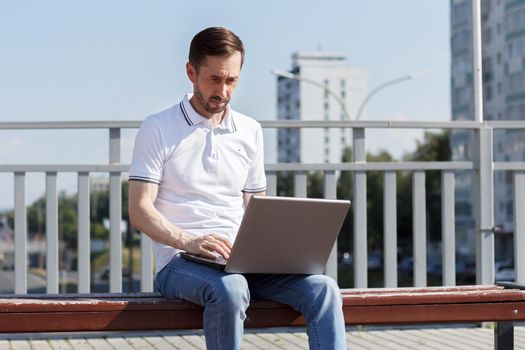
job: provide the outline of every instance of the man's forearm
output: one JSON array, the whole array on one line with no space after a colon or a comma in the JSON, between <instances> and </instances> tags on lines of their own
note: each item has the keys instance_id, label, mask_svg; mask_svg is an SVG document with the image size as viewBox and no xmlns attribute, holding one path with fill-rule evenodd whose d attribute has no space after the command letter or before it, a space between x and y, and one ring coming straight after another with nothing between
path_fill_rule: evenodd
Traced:
<instances>
[{"instance_id":1,"label":"man's forearm","mask_svg":"<svg viewBox=\"0 0 525 350\"><path fill-rule=\"evenodd\" d=\"M132 225L155 241L171 246L178 249L184 249L185 244L189 242L189 234L171 223L160 213L154 208L140 208L131 213L130 214Z\"/></svg>"}]
</instances>

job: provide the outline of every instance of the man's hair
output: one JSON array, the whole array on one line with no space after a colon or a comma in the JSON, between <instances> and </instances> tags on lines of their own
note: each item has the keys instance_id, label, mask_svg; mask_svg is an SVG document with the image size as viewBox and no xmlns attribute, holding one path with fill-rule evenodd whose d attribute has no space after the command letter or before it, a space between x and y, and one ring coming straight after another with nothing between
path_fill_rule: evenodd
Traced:
<instances>
[{"instance_id":1,"label":"man's hair","mask_svg":"<svg viewBox=\"0 0 525 350\"><path fill-rule=\"evenodd\" d=\"M205 29L195 35L191 42L189 52L189 61L197 71L207 56L218 56L229 57L236 51L241 53L241 67L244 60L244 49L243 44L239 37L231 31L225 28L219 27L211 27L206 29Z\"/></svg>"}]
</instances>

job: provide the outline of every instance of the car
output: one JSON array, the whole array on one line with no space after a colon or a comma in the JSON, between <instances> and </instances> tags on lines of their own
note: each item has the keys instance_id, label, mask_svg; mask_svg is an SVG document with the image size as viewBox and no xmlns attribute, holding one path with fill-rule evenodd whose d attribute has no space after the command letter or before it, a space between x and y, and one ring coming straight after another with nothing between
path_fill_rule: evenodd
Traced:
<instances>
[{"instance_id":1,"label":"car","mask_svg":"<svg viewBox=\"0 0 525 350\"><path fill-rule=\"evenodd\" d=\"M411 256L406 256L399 261L398 265L398 269L403 272L412 272L413 270L413 257Z\"/></svg>"},{"instance_id":2,"label":"car","mask_svg":"<svg viewBox=\"0 0 525 350\"><path fill-rule=\"evenodd\" d=\"M495 279L497 281L514 281L515 279L515 272L514 268L507 267L503 267L503 268L496 272Z\"/></svg>"},{"instance_id":3,"label":"car","mask_svg":"<svg viewBox=\"0 0 525 350\"><path fill-rule=\"evenodd\" d=\"M381 269L383 265L383 260L382 262L383 257L381 253L372 253L368 255L367 260L368 269L373 270L377 270Z\"/></svg>"},{"instance_id":4,"label":"car","mask_svg":"<svg viewBox=\"0 0 525 350\"><path fill-rule=\"evenodd\" d=\"M353 261L353 257L351 253L349 252L345 252L340 256L339 260L339 264L340 263L344 265L352 265Z\"/></svg>"},{"instance_id":5,"label":"car","mask_svg":"<svg viewBox=\"0 0 525 350\"><path fill-rule=\"evenodd\" d=\"M498 281L514 281L515 277L514 260L512 259L505 259L507 260L497 261L495 263L495 280Z\"/></svg>"},{"instance_id":6,"label":"car","mask_svg":"<svg viewBox=\"0 0 525 350\"><path fill-rule=\"evenodd\" d=\"M438 262L430 263L427 268L427 271L429 275L434 275L432 276L440 277L442 274L442 268L443 270L442 262L440 261Z\"/></svg>"}]
</instances>

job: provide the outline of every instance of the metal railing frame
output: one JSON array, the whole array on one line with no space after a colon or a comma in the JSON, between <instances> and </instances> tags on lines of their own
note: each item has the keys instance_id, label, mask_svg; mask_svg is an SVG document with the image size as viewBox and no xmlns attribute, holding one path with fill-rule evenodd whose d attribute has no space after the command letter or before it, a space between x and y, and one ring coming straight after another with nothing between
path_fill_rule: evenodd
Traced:
<instances>
[{"instance_id":1,"label":"metal railing frame","mask_svg":"<svg viewBox=\"0 0 525 350\"><path fill-rule=\"evenodd\" d=\"M476 210L478 235L476 248L477 266L477 284L488 284L494 282L494 236L493 187L487 184L493 183L494 171L514 171L514 213L525 212L525 162L493 162L493 129L525 129L525 121L499 121L481 122L465 121L443 122L359 121L261 121L263 128L343 128L351 131L353 143L353 160L347 163L323 164L278 163L266 165L269 195L275 195L277 188L277 172L284 171L294 172L295 196L306 196L307 171L320 171L324 172L324 194L326 198L335 198L337 185L336 171L349 171L353 172L354 284L358 289L368 287L367 260L366 171L384 171L384 247L384 265L385 287L397 287L396 221L396 170L413 171L413 203L425 203L425 170L440 170L442 174L442 201L443 285L455 285L454 171L472 170L476 178L474 192L479 194L479 205ZM121 176L128 170L129 165L121 163L121 129L138 129L141 121L102 121L98 122L26 122L0 123L0 130L77 129L109 129L109 164L88 164L0 165L0 173L14 173L15 194L15 293L27 294L27 216L25 198L25 175L34 172L46 174L46 195L47 293L59 293L57 173L66 172L78 173L78 293L90 293L90 247L89 198L90 188L89 177L92 172L108 172L110 179L110 292L122 292L122 244L120 228L122 207ZM404 129L466 129L475 131L477 143L477 155L473 161L426 162L366 162L365 129ZM414 286L426 286L426 211L423 205L417 205L413 208ZM525 283L525 218L514 214L514 225L516 282ZM141 291L153 291L153 262L150 239L142 234L141 245ZM337 279L337 267L336 246L327 265L327 274Z\"/></svg>"}]
</instances>

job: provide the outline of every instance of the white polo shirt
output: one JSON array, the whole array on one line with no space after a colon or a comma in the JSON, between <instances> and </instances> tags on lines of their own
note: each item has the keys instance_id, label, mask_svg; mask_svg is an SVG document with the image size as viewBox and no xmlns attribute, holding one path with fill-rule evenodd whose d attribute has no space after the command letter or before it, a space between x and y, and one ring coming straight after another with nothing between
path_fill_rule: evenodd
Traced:
<instances>
[{"instance_id":1,"label":"white polo shirt","mask_svg":"<svg viewBox=\"0 0 525 350\"><path fill-rule=\"evenodd\" d=\"M146 181L160 185L154 205L172 224L195 235L214 233L222 234L233 242L237 233L244 212L243 203L243 192L261 192L266 190L266 179L264 171L263 139L260 124L253 119L234 111L228 106L222 123L214 128L211 121L198 114L189 102L192 94L187 94L180 103L166 110L148 117L144 120L136 137L131 166L129 173L129 180ZM156 259L156 271L159 272L172 258L178 252L175 248L153 241L153 246Z\"/></svg>"}]
</instances>

